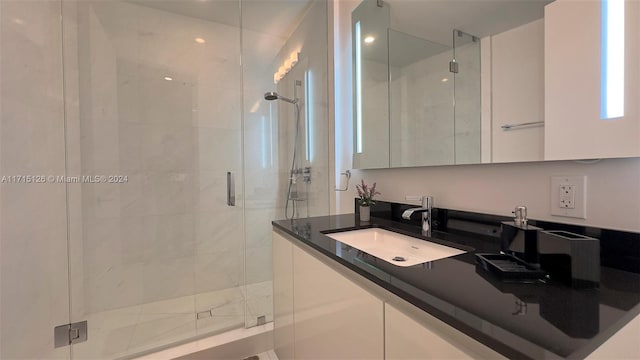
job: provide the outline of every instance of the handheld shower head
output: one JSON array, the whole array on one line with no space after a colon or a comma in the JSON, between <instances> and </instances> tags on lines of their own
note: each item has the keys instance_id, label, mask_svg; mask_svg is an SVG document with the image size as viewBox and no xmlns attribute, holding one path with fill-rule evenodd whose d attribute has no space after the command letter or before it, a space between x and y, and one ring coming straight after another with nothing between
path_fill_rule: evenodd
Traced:
<instances>
[{"instance_id":1,"label":"handheld shower head","mask_svg":"<svg viewBox=\"0 0 640 360\"><path fill-rule=\"evenodd\" d=\"M290 99L283 96L279 96L277 92L266 92L264 95L265 100L269 101L278 100L282 100L289 103L294 104L298 103L298 99Z\"/></svg>"}]
</instances>

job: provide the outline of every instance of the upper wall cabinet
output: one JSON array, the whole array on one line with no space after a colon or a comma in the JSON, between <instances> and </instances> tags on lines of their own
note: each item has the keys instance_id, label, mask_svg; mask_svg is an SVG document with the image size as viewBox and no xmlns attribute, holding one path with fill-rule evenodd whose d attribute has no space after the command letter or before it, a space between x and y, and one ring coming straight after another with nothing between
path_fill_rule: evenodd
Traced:
<instances>
[{"instance_id":1,"label":"upper wall cabinet","mask_svg":"<svg viewBox=\"0 0 640 360\"><path fill-rule=\"evenodd\" d=\"M640 156L640 122L639 118L640 92L640 2L636 0L575 1L567 0L557 0L545 7L545 160L588 158L633 157Z\"/></svg>"},{"instance_id":2,"label":"upper wall cabinet","mask_svg":"<svg viewBox=\"0 0 640 360\"><path fill-rule=\"evenodd\" d=\"M352 13L354 123L354 168L377 168L603 158L640 156L640 9L638 0L558 0L444 1L364 0Z\"/></svg>"}]
</instances>

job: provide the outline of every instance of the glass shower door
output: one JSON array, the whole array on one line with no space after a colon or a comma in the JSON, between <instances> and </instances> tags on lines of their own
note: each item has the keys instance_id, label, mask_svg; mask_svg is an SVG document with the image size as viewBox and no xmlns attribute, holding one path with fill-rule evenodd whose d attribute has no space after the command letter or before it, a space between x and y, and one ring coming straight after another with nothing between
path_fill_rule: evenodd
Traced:
<instances>
[{"instance_id":1,"label":"glass shower door","mask_svg":"<svg viewBox=\"0 0 640 360\"><path fill-rule=\"evenodd\" d=\"M307 201L300 216L329 213L329 178L327 62L327 2L318 0L308 2L244 1L247 17L241 27L239 1L157 0L60 0L56 1L0 1L2 49L13 50L1 63L2 89L0 148L0 175L43 174L64 178L43 184L0 184L0 238L1 318L0 358L110 358L129 357L209 334L271 320L270 220L283 218L285 192L275 190L287 187L293 142L300 142L301 178ZM87 320L88 341L54 349L53 326ZM302 116L301 137L295 141L292 135L294 112L263 100L265 90L300 98ZM274 71L296 50L301 63L277 87L272 83ZM292 94L294 80L300 80L298 95ZM232 179L235 191L235 205L230 187Z\"/></svg>"},{"instance_id":2,"label":"glass shower door","mask_svg":"<svg viewBox=\"0 0 640 360\"><path fill-rule=\"evenodd\" d=\"M53 327L69 323L69 298L66 202L65 184L50 180L49 176L63 176L65 172L62 78L62 67L60 43L60 3L48 1L0 1L0 45L2 54L0 64L0 200L0 359L69 359L69 347L54 348Z\"/></svg>"},{"instance_id":3,"label":"glass shower door","mask_svg":"<svg viewBox=\"0 0 640 360\"><path fill-rule=\"evenodd\" d=\"M329 211L329 133L327 75L328 68L327 20L327 1L308 1L242 0L243 107L243 142L245 177L244 181L246 232L245 273L246 285L246 328L273 320L271 220L291 217L295 201L296 217L327 215ZM298 99L298 136L296 136L296 106L286 101L267 101L264 96L266 92L275 92L290 99ZM289 66L288 73L275 83L273 75L285 67ZM294 147L297 145L295 170L291 172ZM295 185L288 191L291 177L295 178ZM291 63L292 56L298 59L295 64Z\"/></svg>"},{"instance_id":4,"label":"glass shower door","mask_svg":"<svg viewBox=\"0 0 640 360\"><path fill-rule=\"evenodd\" d=\"M453 58L453 50L451 46L437 43L395 30L388 29L389 82L391 157L391 166L395 167L440 165L453 164L455 155L454 106L455 91L447 64Z\"/></svg>"},{"instance_id":5,"label":"glass shower door","mask_svg":"<svg viewBox=\"0 0 640 360\"><path fill-rule=\"evenodd\" d=\"M198 336L243 326L244 234L242 168L240 35L238 2L166 1L63 1L67 172L84 179L77 184L69 184L69 213L72 321L88 320L89 341L73 345L73 358L116 358L144 352ZM229 182L234 182L235 203L231 204L233 193L228 192Z\"/></svg>"}]
</instances>

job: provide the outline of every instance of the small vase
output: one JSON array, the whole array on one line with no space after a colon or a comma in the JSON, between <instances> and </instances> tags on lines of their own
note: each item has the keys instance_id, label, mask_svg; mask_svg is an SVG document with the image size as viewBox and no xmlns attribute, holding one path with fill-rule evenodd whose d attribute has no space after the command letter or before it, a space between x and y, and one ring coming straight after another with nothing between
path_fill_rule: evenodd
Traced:
<instances>
[{"instance_id":1,"label":"small vase","mask_svg":"<svg viewBox=\"0 0 640 360\"><path fill-rule=\"evenodd\" d=\"M370 207L368 206L360 206L360 221L366 222L370 221Z\"/></svg>"}]
</instances>

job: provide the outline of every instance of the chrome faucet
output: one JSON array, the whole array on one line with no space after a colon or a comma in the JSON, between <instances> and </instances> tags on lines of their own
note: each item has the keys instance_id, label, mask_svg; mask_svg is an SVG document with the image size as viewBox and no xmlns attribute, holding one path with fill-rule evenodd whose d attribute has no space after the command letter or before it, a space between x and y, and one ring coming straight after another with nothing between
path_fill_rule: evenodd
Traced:
<instances>
[{"instance_id":1,"label":"chrome faucet","mask_svg":"<svg viewBox=\"0 0 640 360\"><path fill-rule=\"evenodd\" d=\"M433 196L422 196L421 201L421 207L417 208L412 208L404 211L402 215L402 219L410 219L413 213L422 213L422 231L424 235L429 236L431 235L432 216Z\"/></svg>"},{"instance_id":2,"label":"chrome faucet","mask_svg":"<svg viewBox=\"0 0 640 360\"><path fill-rule=\"evenodd\" d=\"M515 225L527 227L528 222L527 215L527 207L525 206L517 206L513 212L511 212L515 215L514 221Z\"/></svg>"}]
</instances>

